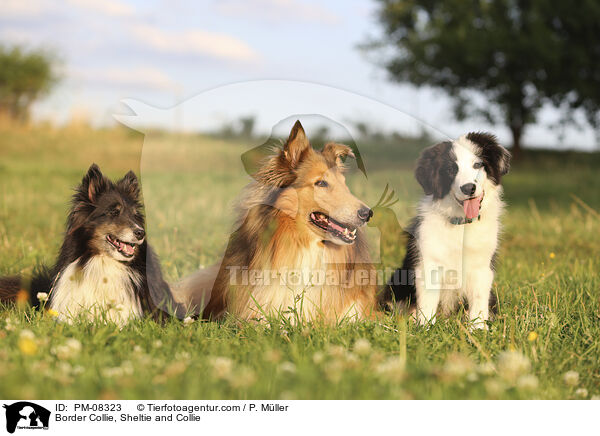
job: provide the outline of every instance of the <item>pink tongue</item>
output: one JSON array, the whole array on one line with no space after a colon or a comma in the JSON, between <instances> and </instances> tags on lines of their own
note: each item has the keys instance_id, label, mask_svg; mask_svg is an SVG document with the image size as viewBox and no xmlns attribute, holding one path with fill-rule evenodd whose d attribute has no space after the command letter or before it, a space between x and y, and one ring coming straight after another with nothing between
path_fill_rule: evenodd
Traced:
<instances>
[{"instance_id":1,"label":"pink tongue","mask_svg":"<svg viewBox=\"0 0 600 436\"><path fill-rule=\"evenodd\" d=\"M328 222L329 227L333 228L341 232L343 232L343 228L338 225L335 223L331 221Z\"/></svg>"},{"instance_id":2,"label":"pink tongue","mask_svg":"<svg viewBox=\"0 0 600 436\"><path fill-rule=\"evenodd\" d=\"M132 255L134 252L134 247L124 243L121 243L121 250L127 254L128 255Z\"/></svg>"},{"instance_id":3,"label":"pink tongue","mask_svg":"<svg viewBox=\"0 0 600 436\"><path fill-rule=\"evenodd\" d=\"M475 218L479 215L479 211L480 207L481 197L471 199L463 201L463 206L465 214L467 219L471 219Z\"/></svg>"}]
</instances>

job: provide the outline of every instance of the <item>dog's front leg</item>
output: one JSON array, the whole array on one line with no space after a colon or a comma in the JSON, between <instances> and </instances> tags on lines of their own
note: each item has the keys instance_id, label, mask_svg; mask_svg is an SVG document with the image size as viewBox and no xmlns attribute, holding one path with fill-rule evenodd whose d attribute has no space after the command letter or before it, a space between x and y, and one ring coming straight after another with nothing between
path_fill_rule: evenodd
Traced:
<instances>
[{"instance_id":1,"label":"dog's front leg","mask_svg":"<svg viewBox=\"0 0 600 436\"><path fill-rule=\"evenodd\" d=\"M427 323L434 324L436 320L436 314L440 299L440 289L429 289L417 287L417 322L421 325L426 325Z\"/></svg>"},{"instance_id":2,"label":"dog's front leg","mask_svg":"<svg viewBox=\"0 0 600 436\"><path fill-rule=\"evenodd\" d=\"M470 290L468 294L469 312L469 317L473 328L480 329L487 329L488 327L486 323L489 317L489 305L491 288L494 275L493 271L487 268L478 268L472 274L471 279L469 284Z\"/></svg>"},{"instance_id":3,"label":"dog's front leg","mask_svg":"<svg viewBox=\"0 0 600 436\"><path fill-rule=\"evenodd\" d=\"M443 287L443 279L439 272L439 268L436 263L426 262L421 271L420 277L416 277L417 311L416 318L419 325L426 325L427 323L434 324L436 320L436 315L440 299L440 294Z\"/></svg>"}]
</instances>

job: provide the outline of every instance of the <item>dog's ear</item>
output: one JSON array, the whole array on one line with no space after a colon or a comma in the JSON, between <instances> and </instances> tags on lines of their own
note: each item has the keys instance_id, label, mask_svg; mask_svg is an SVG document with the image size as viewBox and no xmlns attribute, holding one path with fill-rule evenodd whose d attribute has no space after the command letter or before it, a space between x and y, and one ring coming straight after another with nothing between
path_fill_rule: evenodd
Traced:
<instances>
[{"instance_id":1,"label":"dog's ear","mask_svg":"<svg viewBox=\"0 0 600 436\"><path fill-rule=\"evenodd\" d=\"M99 195L106 190L109 184L108 180L102 173L99 167L94 162L89 168L86 174L83 178L78 191L91 203L95 203Z\"/></svg>"},{"instance_id":2,"label":"dog's ear","mask_svg":"<svg viewBox=\"0 0 600 436\"><path fill-rule=\"evenodd\" d=\"M475 144L478 149L478 154L484 162L484 166L489 179L498 185L501 181L501 177L507 174L510 169L511 154L503 147L499 144L496 136L485 132L472 132L466 135L466 138Z\"/></svg>"},{"instance_id":3,"label":"dog's ear","mask_svg":"<svg viewBox=\"0 0 600 436\"><path fill-rule=\"evenodd\" d=\"M139 195L139 184L138 179L134 172L130 170L122 179L117 182L117 186L132 197L134 199L138 199Z\"/></svg>"},{"instance_id":4,"label":"dog's ear","mask_svg":"<svg viewBox=\"0 0 600 436\"><path fill-rule=\"evenodd\" d=\"M458 170L454 155L452 151L452 142L446 141L426 148L421 154L418 160L415 175L416 179L422 187L426 195L432 195L437 199L442 198L447 195Z\"/></svg>"},{"instance_id":5,"label":"dog's ear","mask_svg":"<svg viewBox=\"0 0 600 436\"><path fill-rule=\"evenodd\" d=\"M346 145L337 143L329 142L324 147L322 153L326 160L330 162L335 164L339 169L344 169L344 161L346 157L356 158L350 147Z\"/></svg>"},{"instance_id":6,"label":"dog's ear","mask_svg":"<svg viewBox=\"0 0 600 436\"><path fill-rule=\"evenodd\" d=\"M94 211L96 201L101 194L107 190L110 185L110 181L103 175L99 167L94 163L89 168L82 180L80 184L75 190L72 202L73 206L68 218L67 227L67 233L70 234L83 226L88 219L89 215Z\"/></svg>"},{"instance_id":7,"label":"dog's ear","mask_svg":"<svg viewBox=\"0 0 600 436\"><path fill-rule=\"evenodd\" d=\"M286 159L292 169L295 169L306 153L311 147L310 143L299 120L297 120L292 129L289 137L283 148L283 152Z\"/></svg>"}]
</instances>

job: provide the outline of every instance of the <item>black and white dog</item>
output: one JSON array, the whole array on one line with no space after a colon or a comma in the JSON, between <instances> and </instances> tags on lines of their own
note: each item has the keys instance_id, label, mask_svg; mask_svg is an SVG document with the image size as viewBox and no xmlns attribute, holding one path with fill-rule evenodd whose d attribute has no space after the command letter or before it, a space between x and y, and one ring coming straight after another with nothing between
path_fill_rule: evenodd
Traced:
<instances>
[{"instance_id":1,"label":"black and white dog","mask_svg":"<svg viewBox=\"0 0 600 436\"><path fill-rule=\"evenodd\" d=\"M45 308L57 311L59 319L69 321L82 315L91 320L99 318L123 326L130 320L149 315L160 318L162 314L159 307L170 299L169 285L163 280L158 260L146 239L138 179L131 170L121 179L114 183L102 174L98 166L93 163L75 191L63 242L56 264L51 268L42 268L29 281L20 276L0 277L0 301L16 301L22 293L35 305L39 305L38 293L50 294Z\"/></svg>"},{"instance_id":2,"label":"black and white dog","mask_svg":"<svg viewBox=\"0 0 600 436\"><path fill-rule=\"evenodd\" d=\"M466 299L469 309L469 317L474 328L487 328L490 306L495 306L495 296L491 291L494 274L494 259L497 248L501 214L503 210L501 178L508 172L510 164L510 153L499 145L495 136L487 133L470 133L454 141L443 142L425 149L418 160L415 176L426 193L418 206L418 215L414 220L409 231L407 251L403 266L395 272L389 284L396 302L408 301L415 310L418 323L434 322L439 305L445 314L455 309L460 301Z\"/></svg>"}]
</instances>

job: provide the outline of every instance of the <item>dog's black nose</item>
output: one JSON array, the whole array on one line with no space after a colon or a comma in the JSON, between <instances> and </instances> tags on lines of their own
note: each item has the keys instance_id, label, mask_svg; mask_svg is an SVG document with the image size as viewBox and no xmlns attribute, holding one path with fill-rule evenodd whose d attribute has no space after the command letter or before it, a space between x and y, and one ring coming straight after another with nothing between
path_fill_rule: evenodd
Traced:
<instances>
[{"instance_id":1,"label":"dog's black nose","mask_svg":"<svg viewBox=\"0 0 600 436\"><path fill-rule=\"evenodd\" d=\"M472 195L475 193L476 189L476 185L473 183L469 183L462 185L460 188L462 192L466 195Z\"/></svg>"},{"instance_id":2,"label":"dog's black nose","mask_svg":"<svg viewBox=\"0 0 600 436\"><path fill-rule=\"evenodd\" d=\"M145 233L144 229L135 229L134 232L133 231L135 237L139 240L143 239L145 235Z\"/></svg>"},{"instance_id":3,"label":"dog's black nose","mask_svg":"<svg viewBox=\"0 0 600 436\"><path fill-rule=\"evenodd\" d=\"M364 208L359 209L357 213L359 218L364 222L368 222L373 215L373 211L366 207L362 207Z\"/></svg>"}]
</instances>

